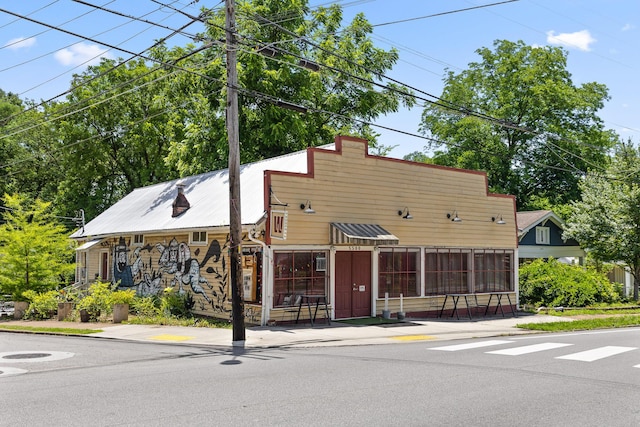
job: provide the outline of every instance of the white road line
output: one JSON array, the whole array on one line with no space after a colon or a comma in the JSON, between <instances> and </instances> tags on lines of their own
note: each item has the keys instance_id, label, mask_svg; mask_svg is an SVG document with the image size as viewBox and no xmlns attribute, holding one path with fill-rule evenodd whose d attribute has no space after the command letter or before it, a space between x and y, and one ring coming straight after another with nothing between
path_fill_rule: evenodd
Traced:
<instances>
[{"instance_id":1,"label":"white road line","mask_svg":"<svg viewBox=\"0 0 640 427\"><path fill-rule=\"evenodd\" d=\"M496 340L489 340L487 341L475 342L464 344L452 345L440 347L429 348L429 350L450 351L456 351L470 349L486 347L503 344L512 343L514 341Z\"/></svg>"},{"instance_id":2,"label":"white road line","mask_svg":"<svg viewBox=\"0 0 640 427\"><path fill-rule=\"evenodd\" d=\"M638 349L635 347L607 346L581 352L567 355L563 356L556 357L556 359L560 359L582 361L589 362L612 356L633 350Z\"/></svg>"},{"instance_id":3,"label":"white road line","mask_svg":"<svg viewBox=\"0 0 640 427\"><path fill-rule=\"evenodd\" d=\"M494 354L515 356L525 354L549 350L573 345L574 344L560 343L542 343L538 344L524 346L493 351L485 352L488 354Z\"/></svg>"}]
</instances>

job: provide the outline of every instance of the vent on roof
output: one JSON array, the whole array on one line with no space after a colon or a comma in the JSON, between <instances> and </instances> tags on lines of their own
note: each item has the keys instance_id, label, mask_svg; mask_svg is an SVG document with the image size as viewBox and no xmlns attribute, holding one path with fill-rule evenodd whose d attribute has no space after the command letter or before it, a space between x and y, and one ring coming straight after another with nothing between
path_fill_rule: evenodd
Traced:
<instances>
[{"instance_id":1,"label":"vent on roof","mask_svg":"<svg viewBox=\"0 0 640 427\"><path fill-rule=\"evenodd\" d=\"M172 206L173 208L172 217L177 217L190 208L190 204L184 194L184 184L178 182L177 187L178 193L174 201Z\"/></svg>"}]
</instances>

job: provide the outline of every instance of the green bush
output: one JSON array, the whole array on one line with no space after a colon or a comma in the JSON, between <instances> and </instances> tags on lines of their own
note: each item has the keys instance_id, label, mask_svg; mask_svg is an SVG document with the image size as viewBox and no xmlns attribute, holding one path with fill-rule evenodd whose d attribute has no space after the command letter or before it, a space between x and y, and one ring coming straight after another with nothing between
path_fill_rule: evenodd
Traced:
<instances>
[{"instance_id":1,"label":"green bush","mask_svg":"<svg viewBox=\"0 0 640 427\"><path fill-rule=\"evenodd\" d=\"M110 305L117 304L129 304L131 305L136 295L136 291L133 289L128 289L126 290L116 290L111 293L110 298Z\"/></svg>"},{"instance_id":2,"label":"green bush","mask_svg":"<svg viewBox=\"0 0 640 427\"><path fill-rule=\"evenodd\" d=\"M190 293L182 294L177 293L174 289L169 287L164 289L161 296L160 311L162 314L168 317L172 316L184 318L191 317L194 304L193 298Z\"/></svg>"},{"instance_id":3,"label":"green bush","mask_svg":"<svg viewBox=\"0 0 640 427\"><path fill-rule=\"evenodd\" d=\"M32 290L25 290L22 295L29 301L29 305L24 317L27 319L33 319L42 320L51 318L57 311L60 293L54 290L45 292L38 293Z\"/></svg>"},{"instance_id":4,"label":"green bush","mask_svg":"<svg viewBox=\"0 0 640 427\"><path fill-rule=\"evenodd\" d=\"M111 284L107 282L96 282L90 286L87 294L79 300L76 306L78 310L85 310L89 313L91 320L96 320L101 314L106 315L110 314L112 311L112 296L113 292L111 288Z\"/></svg>"},{"instance_id":5,"label":"green bush","mask_svg":"<svg viewBox=\"0 0 640 427\"><path fill-rule=\"evenodd\" d=\"M615 286L609 281L604 273L600 273L591 268L580 266L563 264L552 258L547 261L539 259L520 267L519 276L520 302L524 304L530 304L536 306L556 307L560 306L567 307L584 307L599 303L613 303L618 302L620 298Z\"/></svg>"},{"instance_id":6,"label":"green bush","mask_svg":"<svg viewBox=\"0 0 640 427\"><path fill-rule=\"evenodd\" d=\"M160 315L159 303L159 299L154 296L145 296L143 297L137 297L133 299L130 309L137 316L147 318L154 318Z\"/></svg>"}]
</instances>

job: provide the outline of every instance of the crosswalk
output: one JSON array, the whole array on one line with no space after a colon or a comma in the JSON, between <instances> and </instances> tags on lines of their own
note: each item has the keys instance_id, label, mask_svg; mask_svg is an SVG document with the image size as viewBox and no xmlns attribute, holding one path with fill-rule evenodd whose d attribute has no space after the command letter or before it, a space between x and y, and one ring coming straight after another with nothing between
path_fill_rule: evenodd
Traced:
<instances>
[{"instance_id":1,"label":"crosswalk","mask_svg":"<svg viewBox=\"0 0 640 427\"><path fill-rule=\"evenodd\" d=\"M603 346L583 351L573 352L554 357L555 359L585 362L592 362L621 354L638 349L637 347L615 346ZM544 342L535 344L521 345L493 350L484 351L485 354L508 356L520 356L528 354L571 347L575 344L558 342ZM468 343L443 346L429 348L428 350L452 352L468 350L481 349L487 350L489 347L504 346L511 344L517 344L517 342L508 340L487 340L483 341L477 341ZM639 364L634 366L634 368L640 368Z\"/></svg>"}]
</instances>

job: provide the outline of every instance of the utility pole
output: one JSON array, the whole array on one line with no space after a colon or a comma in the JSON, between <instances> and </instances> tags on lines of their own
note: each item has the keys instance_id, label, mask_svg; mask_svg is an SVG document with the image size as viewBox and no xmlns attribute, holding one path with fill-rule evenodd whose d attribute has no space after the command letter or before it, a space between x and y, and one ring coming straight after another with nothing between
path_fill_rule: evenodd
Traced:
<instances>
[{"instance_id":1,"label":"utility pole","mask_svg":"<svg viewBox=\"0 0 640 427\"><path fill-rule=\"evenodd\" d=\"M237 51L235 13L235 0L225 0L226 12L226 53L227 87L226 124L228 137L229 151L228 165L229 177L230 242L229 246L230 268L230 277L232 296L232 311L233 345L244 346L245 336L244 307L242 295L242 278L241 274L242 268L241 247L242 231L241 212L239 136L239 115L237 85Z\"/></svg>"}]
</instances>

